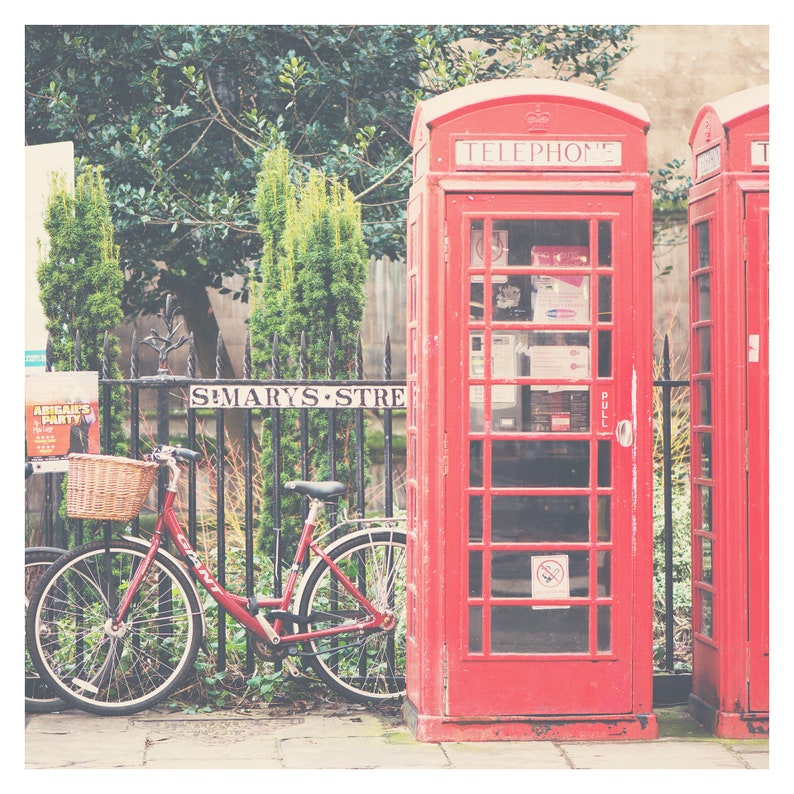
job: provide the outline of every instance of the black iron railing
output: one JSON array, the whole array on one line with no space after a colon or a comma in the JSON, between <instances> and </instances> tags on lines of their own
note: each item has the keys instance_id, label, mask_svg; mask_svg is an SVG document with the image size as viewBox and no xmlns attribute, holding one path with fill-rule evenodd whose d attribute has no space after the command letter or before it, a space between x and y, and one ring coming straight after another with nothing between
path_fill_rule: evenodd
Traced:
<instances>
[{"instance_id":1,"label":"black iron railing","mask_svg":"<svg viewBox=\"0 0 794 794\"><path fill-rule=\"evenodd\" d=\"M320 413L327 423L327 446L324 464L330 478L338 478L340 463L334 442L344 410L347 423L352 410L352 460L344 464L349 480L348 511L362 519L368 511L390 517L402 503L401 484L404 468L399 450L395 453L393 418L405 405L405 382L391 379L391 346L388 334L385 341L382 378L375 380L364 378L361 337L355 350L353 378L340 379L335 371L335 340L330 337L327 378L320 380L307 378L306 338L301 338L297 380L282 379L278 336L272 340L270 378L252 378L251 342L246 338L241 379L225 378L222 368L223 339L218 334L215 378L197 378L193 337L179 334L181 324L175 323L176 307L169 301L160 317L166 326L163 334L154 331L139 343L133 333L128 378L111 378L111 348L106 334L99 383L101 402L100 452L110 453L115 401L110 398L116 389L126 394L123 420L129 432L129 456L137 459L155 444L173 443L175 434L186 447L210 449L215 494L212 521L217 531L215 568L220 584L226 584L226 488L231 456L242 461L245 580L247 595L254 595L256 540L264 512L270 513L267 520L273 547L265 551L272 558L273 592L280 595L283 564L282 518L298 526L303 516L282 516L283 412L297 407L301 477L310 479L310 413ZM38 543L69 549L85 541L84 521L64 519L60 508L63 474L37 474L45 480ZM189 538L196 545L198 512L208 507L199 503L196 464L191 464L187 474L185 509ZM382 475L374 479L367 461L374 444L365 436L376 424L375 447L382 432ZM158 374L139 376L139 347L146 345L158 353ZM242 415L242 432L233 449L226 431L227 411L232 408ZM226 669L226 619L221 612L218 623L217 670ZM184 345L188 346L184 375L172 374L168 355ZM269 397L300 392L312 397L294 405L268 402ZM140 408L146 391L155 392L156 415L153 423ZM263 468L270 468L271 493L256 495L254 483L261 483ZM228 396L239 394L264 396L243 407ZM270 433L270 461L262 461L262 432ZM209 414L215 424L208 443L202 424ZM79 336L76 341L75 370L83 370ZM140 533L140 519L133 520L128 530L132 535ZM250 647L245 665L249 674L255 667ZM48 351L46 369L52 371L51 355ZM156 501L162 500L162 482ZM336 404L333 396L343 395Z\"/></svg>"}]
</instances>

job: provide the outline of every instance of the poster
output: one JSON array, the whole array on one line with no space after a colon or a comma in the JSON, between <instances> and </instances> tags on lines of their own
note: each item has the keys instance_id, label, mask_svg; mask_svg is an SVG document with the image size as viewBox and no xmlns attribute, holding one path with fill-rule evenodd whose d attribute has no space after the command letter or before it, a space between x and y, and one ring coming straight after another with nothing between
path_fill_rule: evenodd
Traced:
<instances>
[{"instance_id":1,"label":"poster","mask_svg":"<svg viewBox=\"0 0 794 794\"><path fill-rule=\"evenodd\" d=\"M552 323L589 323L589 279L584 276L555 277L554 276L537 276L533 282L533 288L536 292L534 305L533 320L537 322Z\"/></svg>"},{"instance_id":2,"label":"poster","mask_svg":"<svg viewBox=\"0 0 794 794\"><path fill-rule=\"evenodd\" d=\"M551 346L534 345L529 348L530 364L530 372L532 377L553 379L573 379L589 377L589 349L585 346L549 345Z\"/></svg>"},{"instance_id":3,"label":"poster","mask_svg":"<svg viewBox=\"0 0 794 794\"><path fill-rule=\"evenodd\" d=\"M66 456L71 453L89 453L96 454L100 453L98 411L98 372L52 372L26 375L26 433L27 459L33 463L35 471L67 471Z\"/></svg>"},{"instance_id":4,"label":"poster","mask_svg":"<svg viewBox=\"0 0 794 794\"><path fill-rule=\"evenodd\" d=\"M491 236L491 267L503 267L508 265L508 230L493 230ZM482 230L472 230L470 240L470 267L483 267L485 263L485 247Z\"/></svg>"},{"instance_id":5,"label":"poster","mask_svg":"<svg viewBox=\"0 0 794 794\"><path fill-rule=\"evenodd\" d=\"M566 599L570 597L569 558L567 554L536 556L531 557L532 579L532 599ZM532 609L568 609L566 605L534 605Z\"/></svg>"}]
</instances>

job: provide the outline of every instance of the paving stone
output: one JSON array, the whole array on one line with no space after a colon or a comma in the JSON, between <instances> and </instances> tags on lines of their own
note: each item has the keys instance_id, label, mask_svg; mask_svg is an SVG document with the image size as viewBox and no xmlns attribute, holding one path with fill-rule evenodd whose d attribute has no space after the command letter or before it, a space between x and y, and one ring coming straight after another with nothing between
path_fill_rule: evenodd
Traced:
<instances>
[{"instance_id":1,"label":"paving stone","mask_svg":"<svg viewBox=\"0 0 794 794\"><path fill-rule=\"evenodd\" d=\"M419 743L409 744L395 744L378 737L361 736L352 741L349 737L331 738L312 738L306 737L281 740L281 749L285 767L291 769L374 769L378 768L397 769L434 769L450 767L440 745Z\"/></svg>"},{"instance_id":2,"label":"paving stone","mask_svg":"<svg viewBox=\"0 0 794 794\"><path fill-rule=\"evenodd\" d=\"M604 743L560 744L560 749L570 761L572 766L577 769L693 769L698 768L721 769L735 769L744 768L742 763L728 748L717 742L686 742L662 741L660 742L620 742Z\"/></svg>"},{"instance_id":3,"label":"paving stone","mask_svg":"<svg viewBox=\"0 0 794 794\"><path fill-rule=\"evenodd\" d=\"M282 768L277 740L270 737L259 737L235 738L228 736L211 738L199 736L175 736L150 740L145 756L145 768L266 768L271 769Z\"/></svg>"},{"instance_id":4,"label":"paving stone","mask_svg":"<svg viewBox=\"0 0 794 794\"><path fill-rule=\"evenodd\" d=\"M563 769L570 767L560 750L551 742L539 741L516 742L510 741L501 742L492 742L443 743L442 747L453 768L460 769Z\"/></svg>"},{"instance_id":5,"label":"paving stone","mask_svg":"<svg viewBox=\"0 0 794 794\"><path fill-rule=\"evenodd\" d=\"M67 732L38 730L25 732L25 756L30 762L28 766L34 768L106 768L139 767L143 764L147 737L146 732L141 730L123 730L115 732L103 729L99 730Z\"/></svg>"}]
</instances>

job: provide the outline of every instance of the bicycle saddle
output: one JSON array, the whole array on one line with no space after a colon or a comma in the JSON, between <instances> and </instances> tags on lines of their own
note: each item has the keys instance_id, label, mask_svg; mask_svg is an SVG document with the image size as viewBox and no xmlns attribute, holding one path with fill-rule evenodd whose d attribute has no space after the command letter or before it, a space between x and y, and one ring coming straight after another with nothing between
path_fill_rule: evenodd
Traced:
<instances>
[{"instance_id":1,"label":"bicycle saddle","mask_svg":"<svg viewBox=\"0 0 794 794\"><path fill-rule=\"evenodd\" d=\"M312 498L323 500L335 498L345 493L347 489L345 484L335 481L289 481L283 485L286 490L292 490L307 495Z\"/></svg>"}]
</instances>

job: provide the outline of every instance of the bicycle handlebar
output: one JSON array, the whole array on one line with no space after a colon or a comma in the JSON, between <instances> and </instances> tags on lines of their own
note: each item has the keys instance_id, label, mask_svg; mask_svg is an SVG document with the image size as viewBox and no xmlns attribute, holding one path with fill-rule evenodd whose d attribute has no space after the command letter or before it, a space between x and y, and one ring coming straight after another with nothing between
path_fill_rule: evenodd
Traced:
<instances>
[{"instance_id":1,"label":"bicycle handlebar","mask_svg":"<svg viewBox=\"0 0 794 794\"><path fill-rule=\"evenodd\" d=\"M157 445L147 457L152 460L157 462L161 462L170 458L190 462L196 462L202 459L202 453L185 447L175 446Z\"/></svg>"}]
</instances>

